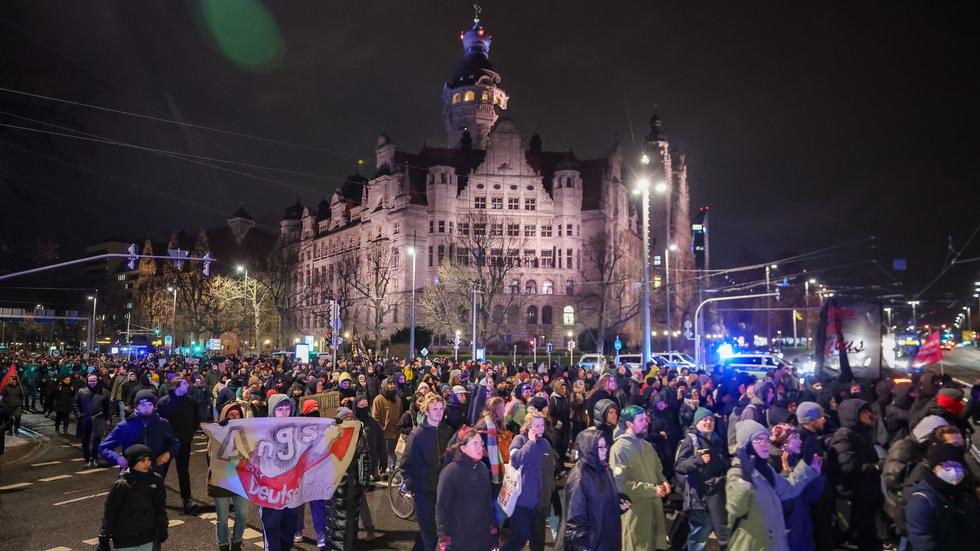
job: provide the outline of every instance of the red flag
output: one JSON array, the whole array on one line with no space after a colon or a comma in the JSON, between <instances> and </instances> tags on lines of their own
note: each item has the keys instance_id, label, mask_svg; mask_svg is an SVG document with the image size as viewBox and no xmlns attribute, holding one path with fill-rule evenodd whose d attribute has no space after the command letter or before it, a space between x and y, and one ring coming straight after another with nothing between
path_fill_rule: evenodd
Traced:
<instances>
[{"instance_id":1,"label":"red flag","mask_svg":"<svg viewBox=\"0 0 980 551\"><path fill-rule=\"evenodd\" d=\"M16 365L12 363L10 367L0 383L0 392L9 384L12 377L17 374Z\"/></svg>"},{"instance_id":2,"label":"red flag","mask_svg":"<svg viewBox=\"0 0 980 551\"><path fill-rule=\"evenodd\" d=\"M940 333L937 331L931 334L927 340L921 347L918 353L913 361L913 365L920 366L937 363L942 360L942 350L940 340Z\"/></svg>"}]
</instances>

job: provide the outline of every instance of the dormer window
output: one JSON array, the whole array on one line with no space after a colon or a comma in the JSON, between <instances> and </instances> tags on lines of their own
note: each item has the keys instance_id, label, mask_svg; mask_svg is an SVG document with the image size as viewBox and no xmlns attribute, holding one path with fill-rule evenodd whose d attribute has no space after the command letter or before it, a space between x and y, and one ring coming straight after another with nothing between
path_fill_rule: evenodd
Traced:
<instances>
[{"instance_id":1,"label":"dormer window","mask_svg":"<svg viewBox=\"0 0 980 551\"><path fill-rule=\"evenodd\" d=\"M464 102L473 102L475 99L475 93L471 90L465 92L463 98L464 96Z\"/></svg>"},{"instance_id":2,"label":"dormer window","mask_svg":"<svg viewBox=\"0 0 980 551\"><path fill-rule=\"evenodd\" d=\"M489 103L489 94L485 91L483 91L481 97L481 102L484 103Z\"/></svg>"},{"instance_id":3,"label":"dormer window","mask_svg":"<svg viewBox=\"0 0 980 551\"><path fill-rule=\"evenodd\" d=\"M448 180L447 175L444 171L443 173L440 173L440 181L443 185L444 184L448 183Z\"/></svg>"},{"instance_id":4,"label":"dormer window","mask_svg":"<svg viewBox=\"0 0 980 551\"><path fill-rule=\"evenodd\" d=\"M452 104L456 104L460 103L461 99L461 94L457 92L458 93L453 94L452 99Z\"/></svg>"}]
</instances>

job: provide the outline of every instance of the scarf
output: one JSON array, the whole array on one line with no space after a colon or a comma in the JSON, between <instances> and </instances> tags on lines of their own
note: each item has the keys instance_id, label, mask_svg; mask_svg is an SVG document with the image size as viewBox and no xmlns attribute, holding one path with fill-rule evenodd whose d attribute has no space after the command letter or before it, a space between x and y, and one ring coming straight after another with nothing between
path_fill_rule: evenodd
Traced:
<instances>
[{"instance_id":1,"label":"scarf","mask_svg":"<svg viewBox=\"0 0 980 551\"><path fill-rule=\"evenodd\" d=\"M493 421L488 418L486 424L487 454L490 464L491 481L495 484L502 484L504 462L499 449L497 438L497 430Z\"/></svg>"}]
</instances>

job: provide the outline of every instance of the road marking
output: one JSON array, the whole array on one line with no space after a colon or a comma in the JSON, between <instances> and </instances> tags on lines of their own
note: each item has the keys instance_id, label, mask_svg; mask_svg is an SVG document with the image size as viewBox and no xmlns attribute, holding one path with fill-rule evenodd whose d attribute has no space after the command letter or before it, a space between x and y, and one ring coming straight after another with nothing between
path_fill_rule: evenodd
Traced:
<instances>
[{"instance_id":1,"label":"road marking","mask_svg":"<svg viewBox=\"0 0 980 551\"><path fill-rule=\"evenodd\" d=\"M84 460L84 458L75 458L70 460L73 462L80 462Z\"/></svg>"},{"instance_id":2,"label":"road marking","mask_svg":"<svg viewBox=\"0 0 980 551\"><path fill-rule=\"evenodd\" d=\"M168 527L172 527L181 525L185 523L185 521L177 519L172 519L168 521Z\"/></svg>"},{"instance_id":3,"label":"road marking","mask_svg":"<svg viewBox=\"0 0 980 551\"><path fill-rule=\"evenodd\" d=\"M72 549L67 547L61 546L57 547L56 547L45 550L46 551L72 551Z\"/></svg>"},{"instance_id":4,"label":"road marking","mask_svg":"<svg viewBox=\"0 0 980 551\"><path fill-rule=\"evenodd\" d=\"M259 538L263 536L261 532L258 531L251 528L246 527L243 533L243 539L250 540L255 538Z\"/></svg>"},{"instance_id":5,"label":"road marking","mask_svg":"<svg viewBox=\"0 0 980 551\"><path fill-rule=\"evenodd\" d=\"M14 490L15 489L26 487L33 485L33 483L27 482L18 483L2 486L0 486L0 491Z\"/></svg>"},{"instance_id":6,"label":"road marking","mask_svg":"<svg viewBox=\"0 0 980 551\"><path fill-rule=\"evenodd\" d=\"M62 461L56 460L57 461L53 461L38 463L32 464L29 466L34 467L40 467L58 464L62 464Z\"/></svg>"},{"instance_id":7,"label":"road marking","mask_svg":"<svg viewBox=\"0 0 980 551\"><path fill-rule=\"evenodd\" d=\"M59 506L77 502L86 500L107 495L110 492L104 492L96 494L82 497L64 501L54 503L53 506Z\"/></svg>"},{"instance_id":8,"label":"road marking","mask_svg":"<svg viewBox=\"0 0 980 551\"><path fill-rule=\"evenodd\" d=\"M97 468L80 471L79 471L75 474L83 475L88 474L105 471L109 469L106 467L102 467L104 468Z\"/></svg>"},{"instance_id":9,"label":"road marking","mask_svg":"<svg viewBox=\"0 0 980 551\"><path fill-rule=\"evenodd\" d=\"M98 545L99 541L98 537L87 540L83 540L83 542L82 543L93 546Z\"/></svg>"},{"instance_id":10,"label":"road marking","mask_svg":"<svg viewBox=\"0 0 980 551\"><path fill-rule=\"evenodd\" d=\"M38 481L43 482L47 482L64 479L69 478L71 478L71 475L64 474L62 475L58 475L50 477L42 478L38 479Z\"/></svg>"},{"instance_id":11,"label":"road marking","mask_svg":"<svg viewBox=\"0 0 980 551\"><path fill-rule=\"evenodd\" d=\"M209 512L207 513L203 513L197 516L201 519L204 520L209 520L216 519L217 515L215 512Z\"/></svg>"},{"instance_id":12,"label":"road marking","mask_svg":"<svg viewBox=\"0 0 980 551\"><path fill-rule=\"evenodd\" d=\"M253 543L258 547L263 547L265 546L264 541L258 541ZM70 551L69 549L68 551Z\"/></svg>"}]
</instances>

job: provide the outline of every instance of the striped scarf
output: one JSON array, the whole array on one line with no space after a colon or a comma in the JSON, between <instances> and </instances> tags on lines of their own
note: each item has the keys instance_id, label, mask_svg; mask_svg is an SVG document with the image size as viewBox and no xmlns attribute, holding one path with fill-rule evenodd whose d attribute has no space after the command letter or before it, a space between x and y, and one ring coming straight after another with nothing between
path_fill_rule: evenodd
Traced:
<instances>
[{"instance_id":1,"label":"striped scarf","mask_svg":"<svg viewBox=\"0 0 980 551\"><path fill-rule=\"evenodd\" d=\"M491 467L490 471L492 484L502 484L504 462L499 449L497 438L497 430L492 420L487 418L486 426L487 446L487 454Z\"/></svg>"}]
</instances>

